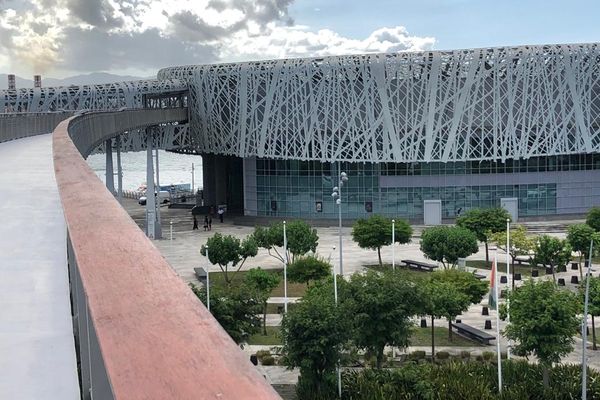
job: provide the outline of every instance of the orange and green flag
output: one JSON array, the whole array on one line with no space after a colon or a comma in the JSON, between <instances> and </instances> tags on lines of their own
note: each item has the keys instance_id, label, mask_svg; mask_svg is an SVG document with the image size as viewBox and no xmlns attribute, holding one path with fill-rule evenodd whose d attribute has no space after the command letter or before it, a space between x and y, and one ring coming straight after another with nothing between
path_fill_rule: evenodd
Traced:
<instances>
[{"instance_id":1,"label":"orange and green flag","mask_svg":"<svg viewBox=\"0 0 600 400\"><path fill-rule=\"evenodd\" d=\"M496 264L495 259L492 264L491 276L490 283L490 288L491 290L488 299L488 304L489 308L494 309L496 309L497 305L496 290L495 291L496 277Z\"/></svg>"}]
</instances>

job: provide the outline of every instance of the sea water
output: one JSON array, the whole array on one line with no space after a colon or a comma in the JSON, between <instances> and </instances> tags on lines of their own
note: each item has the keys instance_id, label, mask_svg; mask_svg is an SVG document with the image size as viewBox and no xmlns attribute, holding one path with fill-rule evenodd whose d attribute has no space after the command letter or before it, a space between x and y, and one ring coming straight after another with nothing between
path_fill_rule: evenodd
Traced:
<instances>
[{"instance_id":1,"label":"sea water","mask_svg":"<svg viewBox=\"0 0 600 400\"><path fill-rule=\"evenodd\" d=\"M159 177L161 186L173 184L191 184L192 178L192 164L194 164L194 185L196 189L202 189L202 160L201 156L193 155L189 155L167 152L163 150L159 150ZM141 185L146 183L146 165L147 155L145 150L140 152L132 152L122 153L121 157L123 173L123 190L137 190ZM88 164L102 181L105 182L105 170L106 158L105 154L92 154L87 159ZM115 174L117 173L116 153L113 153L113 167ZM117 182L116 174L114 179L116 189Z\"/></svg>"}]
</instances>

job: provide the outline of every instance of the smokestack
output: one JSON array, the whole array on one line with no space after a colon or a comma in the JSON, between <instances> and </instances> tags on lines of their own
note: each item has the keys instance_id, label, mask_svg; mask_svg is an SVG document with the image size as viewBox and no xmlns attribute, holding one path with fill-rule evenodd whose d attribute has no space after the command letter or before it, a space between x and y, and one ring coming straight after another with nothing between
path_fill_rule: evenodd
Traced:
<instances>
[{"instance_id":1,"label":"smokestack","mask_svg":"<svg viewBox=\"0 0 600 400\"><path fill-rule=\"evenodd\" d=\"M41 88L42 84L41 77L41 75L34 75L34 88Z\"/></svg>"},{"instance_id":2,"label":"smokestack","mask_svg":"<svg viewBox=\"0 0 600 400\"><path fill-rule=\"evenodd\" d=\"M6 77L8 77L8 90L16 90L16 78L14 74L10 74Z\"/></svg>"}]
</instances>

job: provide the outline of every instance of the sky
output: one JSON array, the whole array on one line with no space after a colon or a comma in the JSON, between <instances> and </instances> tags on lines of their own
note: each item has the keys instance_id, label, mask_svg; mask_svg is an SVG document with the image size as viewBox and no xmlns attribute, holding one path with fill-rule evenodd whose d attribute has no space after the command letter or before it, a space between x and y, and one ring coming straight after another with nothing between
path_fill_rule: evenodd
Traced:
<instances>
[{"instance_id":1,"label":"sky","mask_svg":"<svg viewBox=\"0 0 600 400\"><path fill-rule=\"evenodd\" d=\"M14 73L23 77L30 77L35 74L58 78L92 72L107 72L145 77L155 75L159 68L166 66L254 60L275 58L320 56L357 53L438 50L530 44L600 42L600 0L530 0L317 0L0 0L0 73Z\"/></svg>"}]
</instances>

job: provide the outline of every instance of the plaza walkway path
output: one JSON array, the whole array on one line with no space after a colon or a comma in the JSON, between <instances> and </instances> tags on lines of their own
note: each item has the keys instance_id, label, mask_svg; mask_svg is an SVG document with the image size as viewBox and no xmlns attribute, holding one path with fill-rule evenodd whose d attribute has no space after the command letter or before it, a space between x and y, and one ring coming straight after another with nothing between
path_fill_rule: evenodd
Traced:
<instances>
[{"instance_id":1,"label":"plaza walkway path","mask_svg":"<svg viewBox=\"0 0 600 400\"><path fill-rule=\"evenodd\" d=\"M46 134L0 144L0 352L0 399L49 399L66 400L79 398L79 389L69 295L69 285L66 254L66 228L54 174L52 155L51 134Z\"/></svg>"}]
</instances>

